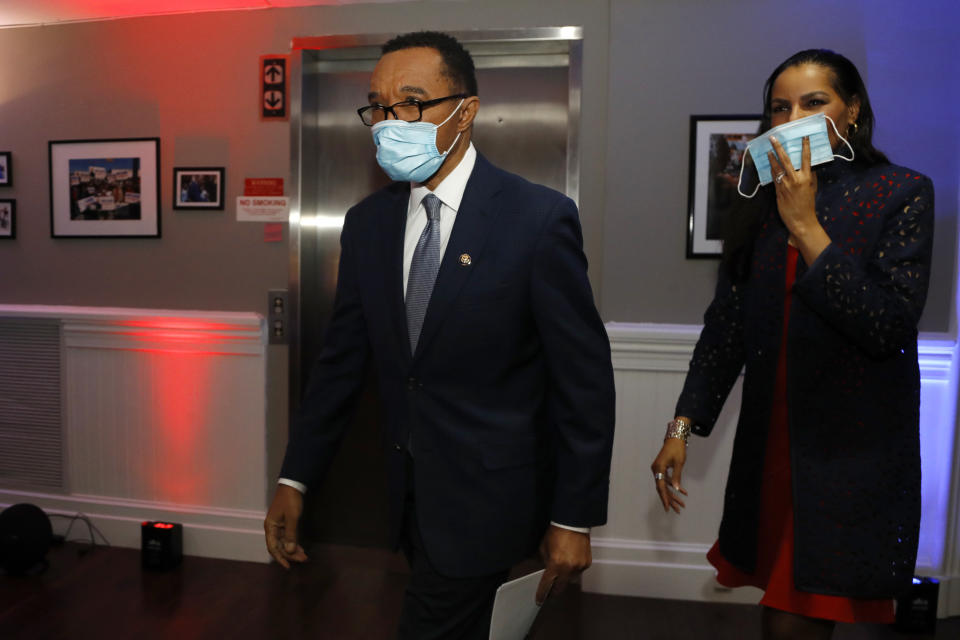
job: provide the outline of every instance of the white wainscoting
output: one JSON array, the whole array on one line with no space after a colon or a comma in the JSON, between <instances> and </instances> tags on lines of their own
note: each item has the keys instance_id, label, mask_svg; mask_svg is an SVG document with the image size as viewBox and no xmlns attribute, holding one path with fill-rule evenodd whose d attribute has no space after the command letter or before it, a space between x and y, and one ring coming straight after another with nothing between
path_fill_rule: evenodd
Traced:
<instances>
[{"instance_id":1,"label":"white wainscoting","mask_svg":"<svg viewBox=\"0 0 960 640\"><path fill-rule=\"evenodd\" d=\"M31 501L51 514L86 514L116 546L140 546L140 521L171 520L184 524L184 554L261 561L268 560L261 538L266 495L266 339L262 317L253 313L30 306L0 306L0 317L58 319L62 335L64 476L66 480L63 493L41 492L24 486L0 487L0 505ZM55 518L55 530L62 533L66 520ZM70 537L86 530L76 524Z\"/></svg>"},{"instance_id":2,"label":"white wainscoting","mask_svg":"<svg viewBox=\"0 0 960 640\"><path fill-rule=\"evenodd\" d=\"M588 591L609 594L711 601L757 603L761 591L751 588L732 590L719 586L704 555L716 539L740 399L740 382L735 386L709 439L692 437L682 481L689 492L683 515L665 514L653 489L650 464L661 447L666 422L671 418L701 326L690 325L636 324L609 323L607 329L611 342L617 389L617 426L613 456L608 524L593 530L594 565L583 577L583 588ZM923 461L923 498L918 573L939 576L942 582L939 616L960 615L955 560L957 545L956 517L949 503L960 495L952 483L957 456L953 443L956 430L956 341L925 335L919 344L922 383L921 442Z\"/></svg>"}]
</instances>

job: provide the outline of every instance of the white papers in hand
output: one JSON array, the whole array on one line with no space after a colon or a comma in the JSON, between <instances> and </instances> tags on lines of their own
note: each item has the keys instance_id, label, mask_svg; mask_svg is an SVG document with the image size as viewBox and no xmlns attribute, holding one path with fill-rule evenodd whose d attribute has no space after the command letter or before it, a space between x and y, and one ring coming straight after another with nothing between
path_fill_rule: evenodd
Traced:
<instances>
[{"instance_id":1,"label":"white papers in hand","mask_svg":"<svg viewBox=\"0 0 960 640\"><path fill-rule=\"evenodd\" d=\"M529 632L541 607L536 604L536 591L544 571L540 570L509 582L505 583L498 588L495 598L489 636L489 640L523 640Z\"/></svg>"}]
</instances>

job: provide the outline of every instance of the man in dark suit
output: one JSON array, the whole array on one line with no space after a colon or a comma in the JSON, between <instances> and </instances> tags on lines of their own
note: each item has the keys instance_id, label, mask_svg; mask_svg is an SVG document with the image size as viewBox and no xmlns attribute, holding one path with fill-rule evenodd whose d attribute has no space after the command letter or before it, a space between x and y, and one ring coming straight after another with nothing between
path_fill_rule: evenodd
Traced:
<instances>
[{"instance_id":1,"label":"man in dark suit","mask_svg":"<svg viewBox=\"0 0 960 640\"><path fill-rule=\"evenodd\" d=\"M512 565L539 548L547 568L536 598L559 591L591 562L589 528L605 523L614 417L614 386L608 339L592 299L576 206L566 196L493 167L471 144L471 130L479 106L472 58L454 38L434 31L401 35L387 43L370 81L369 106L359 110L363 123L372 126L379 163L396 182L364 199L347 213L341 236L341 253L334 313L290 439L277 490L264 523L268 550L282 566L307 559L295 536L304 490L321 482L349 420L368 363L375 363L383 409L393 538L405 551L412 568L400 622L400 638L486 638L494 593Z\"/></svg>"}]
</instances>

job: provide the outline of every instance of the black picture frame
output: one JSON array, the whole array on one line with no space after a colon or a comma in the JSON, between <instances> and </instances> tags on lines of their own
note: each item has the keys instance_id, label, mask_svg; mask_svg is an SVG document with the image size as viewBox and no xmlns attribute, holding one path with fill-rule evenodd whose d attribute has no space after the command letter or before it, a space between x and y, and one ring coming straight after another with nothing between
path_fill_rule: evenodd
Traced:
<instances>
[{"instance_id":1,"label":"black picture frame","mask_svg":"<svg viewBox=\"0 0 960 640\"><path fill-rule=\"evenodd\" d=\"M225 167L173 167L173 208L179 210L224 210L224 199Z\"/></svg>"},{"instance_id":2,"label":"black picture frame","mask_svg":"<svg viewBox=\"0 0 960 640\"><path fill-rule=\"evenodd\" d=\"M0 199L0 240L8 240L16 238L16 199Z\"/></svg>"},{"instance_id":3,"label":"black picture frame","mask_svg":"<svg viewBox=\"0 0 960 640\"><path fill-rule=\"evenodd\" d=\"M724 215L739 196L737 189L737 181L747 142L757 136L760 123L760 115L690 115L690 147L686 257L691 259L704 258L718 258L722 253L722 242L720 235Z\"/></svg>"},{"instance_id":4,"label":"black picture frame","mask_svg":"<svg viewBox=\"0 0 960 640\"><path fill-rule=\"evenodd\" d=\"M12 153L8 151L0 151L0 187L8 187L13 186L13 178Z\"/></svg>"},{"instance_id":5,"label":"black picture frame","mask_svg":"<svg viewBox=\"0 0 960 640\"><path fill-rule=\"evenodd\" d=\"M51 236L57 238L159 238L161 234L160 168L160 139L156 137L140 138L57 140L49 142L49 182L51 209Z\"/></svg>"}]
</instances>

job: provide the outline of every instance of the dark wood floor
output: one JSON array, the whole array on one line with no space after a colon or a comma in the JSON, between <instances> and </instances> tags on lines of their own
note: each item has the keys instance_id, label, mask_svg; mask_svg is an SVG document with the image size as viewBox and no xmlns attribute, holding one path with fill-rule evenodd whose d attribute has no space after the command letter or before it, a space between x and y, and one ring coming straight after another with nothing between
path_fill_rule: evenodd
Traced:
<instances>
[{"instance_id":1,"label":"dark wood floor","mask_svg":"<svg viewBox=\"0 0 960 640\"><path fill-rule=\"evenodd\" d=\"M178 569L162 574L141 571L138 550L98 548L85 554L83 545L70 544L50 550L48 571L40 575L24 577L0 576L0 637L4 640L88 639L269 640L288 638L324 640L380 640L393 637L407 567L401 557L379 550L326 546L313 551L311 563L287 573L275 565L187 557ZM638 639L747 640L759 637L759 608L754 606L698 603L585 594L573 589L546 608L536 638L600 640ZM843 640L910 638L884 627L841 625L834 637ZM939 622L936 639L960 639L960 617Z\"/></svg>"}]
</instances>

